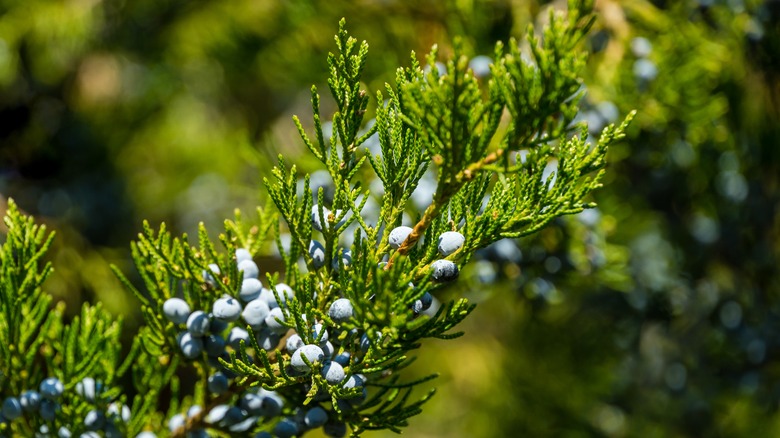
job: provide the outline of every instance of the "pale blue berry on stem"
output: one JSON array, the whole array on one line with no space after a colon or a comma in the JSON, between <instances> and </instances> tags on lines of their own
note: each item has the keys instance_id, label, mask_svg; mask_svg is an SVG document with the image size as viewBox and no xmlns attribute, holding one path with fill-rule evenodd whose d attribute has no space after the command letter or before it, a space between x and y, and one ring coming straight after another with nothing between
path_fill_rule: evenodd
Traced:
<instances>
[{"instance_id":1,"label":"pale blue berry on stem","mask_svg":"<svg viewBox=\"0 0 780 438\"><path fill-rule=\"evenodd\" d=\"M259 275L259 269L257 265L254 261L250 259L251 260L244 260L239 263L238 264L237 268L239 271L243 271L243 279L245 280L251 278L257 279Z\"/></svg>"},{"instance_id":2,"label":"pale blue berry on stem","mask_svg":"<svg viewBox=\"0 0 780 438\"><path fill-rule=\"evenodd\" d=\"M212 393L218 395L223 393L227 391L229 387L229 381L227 377L224 373L220 372L216 372L208 377L207 384L208 390Z\"/></svg>"},{"instance_id":3,"label":"pale blue berry on stem","mask_svg":"<svg viewBox=\"0 0 780 438\"><path fill-rule=\"evenodd\" d=\"M118 402L114 402L109 405L107 410L107 414L109 418L119 418L126 423L130 421L131 416L131 412L130 408L126 405L122 404Z\"/></svg>"},{"instance_id":4,"label":"pale blue berry on stem","mask_svg":"<svg viewBox=\"0 0 780 438\"><path fill-rule=\"evenodd\" d=\"M246 411L250 415L255 416L259 416L263 414L263 407L262 405L263 399L261 395L250 392L246 392L240 397L239 402L240 407Z\"/></svg>"},{"instance_id":5,"label":"pale blue berry on stem","mask_svg":"<svg viewBox=\"0 0 780 438\"><path fill-rule=\"evenodd\" d=\"M304 423L307 427L312 428L323 426L327 422L328 418L327 412L321 407L317 406L308 410L305 415L304 419Z\"/></svg>"},{"instance_id":6,"label":"pale blue berry on stem","mask_svg":"<svg viewBox=\"0 0 780 438\"><path fill-rule=\"evenodd\" d=\"M332 361L324 365L322 370L322 374L328 383L333 384L337 384L344 380L345 376L345 372L342 365L338 362Z\"/></svg>"},{"instance_id":7,"label":"pale blue berry on stem","mask_svg":"<svg viewBox=\"0 0 780 438\"><path fill-rule=\"evenodd\" d=\"M179 298L170 298L163 303L163 314L167 319L175 324L185 324L191 312L189 305L183 300Z\"/></svg>"},{"instance_id":8,"label":"pale blue berry on stem","mask_svg":"<svg viewBox=\"0 0 780 438\"><path fill-rule=\"evenodd\" d=\"M296 422L291 418L284 418L276 424L273 430L275 436L279 438L291 438L295 436L299 433L299 428Z\"/></svg>"},{"instance_id":9,"label":"pale blue berry on stem","mask_svg":"<svg viewBox=\"0 0 780 438\"><path fill-rule=\"evenodd\" d=\"M329 317L336 323L342 323L349 320L353 315L354 311L353 306L350 300L345 298L342 298L335 301L330 307L328 313Z\"/></svg>"},{"instance_id":10,"label":"pale blue berry on stem","mask_svg":"<svg viewBox=\"0 0 780 438\"><path fill-rule=\"evenodd\" d=\"M438 241L438 250L441 255L445 257L453 253L461 248L465 242L465 237L461 233L454 231L448 231L441 234Z\"/></svg>"},{"instance_id":11,"label":"pale blue berry on stem","mask_svg":"<svg viewBox=\"0 0 780 438\"><path fill-rule=\"evenodd\" d=\"M99 391L98 390L99 386L96 382L94 378L90 377L85 377L82 381L78 382L75 387L76 393L82 397L86 400L90 402L95 402L96 396Z\"/></svg>"},{"instance_id":12,"label":"pale blue berry on stem","mask_svg":"<svg viewBox=\"0 0 780 438\"><path fill-rule=\"evenodd\" d=\"M330 359L333 355L335 353L335 349L333 345L330 341L320 342L320 347L322 348L326 359Z\"/></svg>"},{"instance_id":13,"label":"pale blue berry on stem","mask_svg":"<svg viewBox=\"0 0 780 438\"><path fill-rule=\"evenodd\" d=\"M8 397L3 401L2 408L2 417L8 420L14 420L22 415L22 406L19 400L15 397Z\"/></svg>"},{"instance_id":14,"label":"pale blue berry on stem","mask_svg":"<svg viewBox=\"0 0 780 438\"><path fill-rule=\"evenodd\" d=\"M303 372L307 372L311 370L309 365L302 359L305 357L311 365L324 361L324 351L317 345L309 344L300 348L293 353L290 363L295 370Z\"/></svg>"},{"instance_id":15,"label":"pale blue berry on stem","mask_svg":"<svg viewBox=\"0 0 780 438\"><path fill-rule=\"evenodd\" d=\"M259 347L267 351L271 351L275 349L278 345L280 340L280 335L277 333L267 328L261 330L256 333L256 339Z\"/></svg>"},{"instance_id":16,"label":"pale blue berry on stem","mask_svg":"<svg viewBox=\"0 0 780 438\"><path fill-rule=\"evenodd\" d=\"M247 260L252 260L252 256L248 249L242 248L237 248L235 253L236 257L236 260L237 264Z\"/></svg>"},{"instance_id":17,"label":"pale blue berry on stem","mask_svg":"<svg viewBox=\"0 0 780 438\"><path fill-rule=\"evenodd\" d=\"M322 323L317 323L312 326L312 336L315 341L320 342L326 342L328 339L328 333Z\"/></svg>"},{"instance_id":18,"label":"pale blue berry on stem","mask_svg":"<svg viewBox=\"0 0 780 438\"><path fill-rule=\"evenodd\" d=\"M49 377L44 380L39 387L39 391L42 396L47 399L51 400L55 400L59 398L62 394L64 390L64 386L60 380L54 377Z\"/></svg>"},{"instance_id":19,"label":"pale blue berry on stem","mask_svg":"<svg viewBox=\"0 0 780 438\"><path fill-rule=\"evenodd\" d=\"M280 415L282 411L284 404L284 400L274 391L269 391L263 390L259 393L262 396L263 410L262 416L267 417L274 417Z\"/></svg>"},{"instance_id":20,"label":"pale blue berry on stem","mask_svg":"<svg viewBox=\"0 0 780 438\"><path fill-rule=\"evenodd\" d=\"M212 308L212 314L218 319L229 322L236 321L240 316L242 308L239 302L235 299L231 297L224 297L215 301Z\"/></svg>"},{"instance_id":21,"label":"pale blue berry on stem","mask_svg":"<svg viewBox=\"0 0 780 438\"><path fill-rule=\"evenodd\" d=\"M350 358L351 356L349 352L345 351L341 353L340 353L333 358L333 361L343 366L348 366L349 364Z\"/></svg>"},{"instance_id":22,"label":"pale blue berry on stem","mask_svg":"<svg viewBox=\"0 0 780 438\"><path fill-rule=\"evenodd\" d=\"M271 309L278 307L284 306L287 300L293 299L295 294L293 289L288 285L284 283L279 283L274 286L275 292L269 289L267 294L265 289L261 294L260 298L265 300Z\"/></svg>"},{"instance_id":23,"label":"pale blue berry on stem","mask_svg":"<svg viewBox=\"0 0 780 438\"><path fill-rule=\"evenodd\" d=\"M223 333L228 326L228 322L217 319L213 314L209 314L210 323L209 332L216 335Z\"/></svg>"},{"instance_id":24,"label":"pale blue berry on stem","mask_svg":"<svg viewBox=\"0 0 780 438\"><path fill-rule=\"evenodd\" d=\"M265 323L268 328L273 331L278 332L283 332L287 331L287 327L283 324L285 321L285 317L283 312L281 308L278 307L271 309L268 315L265 319Z\"/></svg>"},{"instance_id":25,"label":"pale blue berry on stem","mask_svg":"<svg viewBox=\"0 0 780 438\"><path fill-rule=\"evenodd\" d=\"M173 432L180 428L184 426L186 421L184 414L175 414L168 422L168 427L171 432Z\"/></svg>"},{"instance_id":26,"label":"pale blue berry on stem","mask_svg":"<svg viewBox=\"0 0 780 438\"><path fill-rule=\"evenodd\" d=\"M224 352L226 343L225 339L219 335L214 334L203 337L204 347L208 356L214 357L218 357Z\"/></svg>"},{"instance_id":27,"label":"pale blue berry on stem","mask_svg":"<svg viewBox=\"0 0 780 438\"><path fill-rule=\"evenodd\" d=\"M343 384L343 388L347 389L363 387L364 385L364 380L360 375L354 374L355 375L350 375L346 382Z\"/></svg>"},{"instance_id":28,"label":"pale blue berry on stem","mask_svg":"<svg viewBox=\"0 0 780 438\"><path fill-rule=\"evenodd\" d=\"M41 398L40 394L36 391L32 390L27 390L21 394L20 398L20 402L22 409L26 412L31 412L39 408Z\"/></svg>"},{"instance_id":29,"label":"pale blue berry on stem","mask_svg":"<svg viewBox=\"0 0 780 438\"><path fill-rule=\"evenodd\" d=\"M476 78L484 78L488 76L491 72L490 68L493 62L491 58L483 55L480 55L473 58L469 61L469 67L473 73Z\"/></svg>"},{"instance_id":30,"label":"pale blue berry on stem","mask_svg":"<svg viewBox=\"0 0 780 438\"><path fill-rule=\"evenodd\" d=\"M210 326L210 321L208 315L204 311L198 310L191 313L187 320L187 330L194 336L201 337L207 334L209 330Z\"/></svg>"},{"instance_id":31,"label":"pale blue berry on stem","mask_svg":"<svg viewBox=\"0 0 780 438\"><path fill-rule=\"evenodd\" d=\"M316 240L311 240L308 251L310 256L312 259L312 263L315 269L322 267L325 263L326 254L324 246L320 242Z\"/></svg>"},{"instance_id":32,"label":"pale blue berry on stem","mask_svg":"<svg viewBox=\"0 0 780 438\"><path fill-rule=\"evenodd\" d=\"M242 301L247 302L252 301L258 298L263 290L262 283L258 279L254 278L245 278L242 282L241 288L239 293L239 297Z\"/></svg>"},{"instance_id":33,"label":"pale blue berry on stem","mask_svg":"<svg viewBox=\"0 0 780 438\"><path fill-rule=\"evenodd\" d=\"M249 343L249 333L245 330L239 327L233 327L229 333L227 341L230 346L234 349L238 351L240 345L240 341L243 340L248 347Z\"/></svg>"},{"instance_id":34,"label":"pale blue berry on stem","mask_svg":"<svg viewBox=\"0 0 780 438\"><path fill-rule=\"evenodd\" d=\"M412 233L413 229L407 226L400 226L395 228L390 232L388 240L389 245L394 249L398 249L408 237Z\"/></svg>"},{"instance_id":35,"label":"pale blue berry on stem","mask_svg":"<svg viewBox=\"0 0 780 438\"><path fill-rule=\"evenodd\" d=\"M271 309L269 307L266 302L259 298L251 301L246 305L242 313L242 316L245 322L255 330L259 330L263 327L266 318L269 314Z\"/></svg>"},{"instance_id":36,"label":"pale blue berry on stem","mask_svg":"<svg viewBox=\"0 0 780 438\"><path fill-rule=\"evenodd\" d=\"M292 354L297 350L304 346L305 344L301 337L296 333L295 333L287 338L285 346L287 351Z\"/></svg>"},{"instance_id":37,"label":"pale blue berry on stem","mask_svg":"<svg viewBox=\"0 0 780 438\"><path fill-rule=\"evenodd\" d=\"M345 423L338 422L336 423L328 423L323 426L323 431L326 436L336 438L342 438L346 436L347 432L347 427Z\"/></svg>"},{"instance_id":38,"label":"pale blue berry on stem","mask_svg":"<svg viewBox=\"0 0 780 438\"><path fill-rule=\"evenodd\" d=\"M455 279L458 275L458 270L457 266L454 262L447 260L437 260L431 264L432 274L432 278L437 281L450 281Z\"/></svg>"},{"instance_id":39,"label":"pale blue berry on stem","mask_svg":"<svg viewBox=\"0 0 780 438\"><path fill-rule=\"evenodd\" d=\"M95 409L89 411L86 415L84 419L84 424L87 430L96 431L102 429L105 423L105 417L103 413Z\"/></svg>"},{"instance_id":40,"label":"pale blue berry on stem","mask_svg":"<svg viewBox=\"0 0 780 438\"><path fill-rule=\"evenodd\" d=\"M203 342L201 338L194 336L189 332L180 332L177 337L177 342L184 356L189 359L193 359L199 356L203 351Z\"/></svg>"}]
</instances>

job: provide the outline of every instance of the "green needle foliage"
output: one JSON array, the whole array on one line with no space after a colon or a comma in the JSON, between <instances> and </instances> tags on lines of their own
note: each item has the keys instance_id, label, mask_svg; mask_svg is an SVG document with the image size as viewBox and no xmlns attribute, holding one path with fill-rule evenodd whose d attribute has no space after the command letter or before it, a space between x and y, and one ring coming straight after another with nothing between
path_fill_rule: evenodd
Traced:
<instances>
[{"instance_id":1,"label":"green needle foliage","mask_svg":"<svg viewBox=\"0 0 780 438\"><path fill-rule=\"evenodd\" d=\"M413 52L410 65L397 71L395 82L374 93L364 89L360 78L368 60L368 44L349 37L342 19L336 39L336 52L328 55L330 94L338 110L331 116L332 132L325 131L318 90L312 87L313 124L293 118L302 140L330 177L330 185L313 190L310 176L301 174L281 157L264 184L271 202L248 221L237 212L215 244L201 225L194 245L187 235L174 238L163 223L156 230L147 223L130 249L144 288L137 288L115 267L115 273L140 302L145 322L123 363L119 363L118 325L102 317L98 307L86 308L69 326L63 325L60 311L49 312L50 300L39 288L52 268L39 264L52 238L11 206L6 221L9 231L3 248L2 319L0 323L3 395L18 394L52 374L64 381L65 395L56 421L48 423L32 414L3 424L1 431L26 432L63 425L75 433L93 427L87 415L92 408L108 416L107 402L131 403L131 417L110 424L126 437L147 430L167 437L207 433L220 436L300 435L322 424L333 437L381 429L399 432L435 392L417 392L433 375L410 382L402 372L414 359L409 354L429 338L452 339L462 334L452 330L475 308L465 297L427 307L432 295L449 284L475 251L503 238L515 238L536 232L554 219L592 207L587 195L599 187L609 146L622 138L633 113L619 125L606 126L596 142L589 142L586 125L573 123L582 94L579 76L586 59L579 45L593 22L589 2L569 1L568 14L552 13L541 35L530 27L525 43L497 44L489 81L475 76L459 41L442 71L434 67L439 53L435 46L427 58L428 67L422 68ZM246 260L267 254L275 243L284 270L260 269L256 281ZM101 397L91 405L70 391L87 376L103 383ZM410 197L425 184L427 171L436 175L429 206L423 211L410 210ZM438 238L448 230L461 233L465 241L456 251L441 255ZM129 371L137 396L130 402L113 385L115 377ZM403 224L411 227L407 238L400 244L390 244L390 232ZM349 300L351 315L339 318L329 309L339 299ZM246 314L253 303L265 308L262 322L254 321ZM212 381L219 372L231 379L224 389L215 390ZM375 121L371 125L366 118L371 96L376 95ZM328 418L313 426L309 416L317 406ZM333 380L326 371L340 361L345 374ZM372 136L378 136L379 150L364 147ZM441 263L451 263L446 276L434 272ZM378 193L365 183L375 179L382 183ZM197 329L197 310L208 323ZM227 316L225 305L245 311ZM252 399L264 400L260 410L252 408ZM169 309L180 304L183 320Z\"/></svg>"}]
</instances>

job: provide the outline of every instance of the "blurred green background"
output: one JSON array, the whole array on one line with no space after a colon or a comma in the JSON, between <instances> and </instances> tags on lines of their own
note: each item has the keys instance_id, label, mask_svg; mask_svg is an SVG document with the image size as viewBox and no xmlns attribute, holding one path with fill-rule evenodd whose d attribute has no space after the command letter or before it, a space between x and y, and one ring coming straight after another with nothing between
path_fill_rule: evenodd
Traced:
<instances>
[{"instance_id":1,"label":"blurred green background","mask_svg":"<svg viewBox=\"0 0 780 438\"><path fill-rule=\"evenodd\" d=\"M561 220L530 239L489 248L440 299L464 293L480 304L462 328L467 334L458 340L425 343L411 373L441 372L437 395L405 433L417 437L575 436L777 436L780 431L780 111L780 2L751 0L607 1L596 1L597 24L582 49L591 51L582 116L594 127L639 110L628 139L610 152L605 187L595 196L599 209ZM313 172L290 118L295 113L310 122L309 89L313 83L326 92L327 58L340 17L346 17L349 32L371 45L364 84L372 94L393 78L396 67L407 65L411 49L421 57L436 42L446 56L453 36L461 36L472 55L491 55L495 41L522 36L527 25L545 17L546 2L500 0L414 1L375 0L285 1L245 0L0 0L0 194L58 231L53 257L56 272L46 286L75 313L82 301L102 300L109 311L126 316L129 336L139 320L134 300L125 293L107 267L111 262L133 275L128 246L144 219L167 222L174 231L192 233L200 220L216 233L237 207L249 213L262 198L261 182L278 152ZM332 114L331 100L324 99L323 113Z\"/></svg>"}]
</instances>

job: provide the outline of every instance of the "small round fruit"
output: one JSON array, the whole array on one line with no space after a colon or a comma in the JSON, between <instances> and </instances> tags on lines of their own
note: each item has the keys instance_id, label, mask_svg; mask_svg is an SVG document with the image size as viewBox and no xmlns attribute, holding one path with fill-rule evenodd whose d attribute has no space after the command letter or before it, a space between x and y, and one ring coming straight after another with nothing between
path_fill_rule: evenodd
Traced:
<instances>
[{"instance_id":1,"label":"small round fruit","mask_svg":"<svg viewBox=\"0 0 780 438\"><path fill-rule=\"evenodd\" d=\"M321 407L317 406L308 410L304 417L304 423L307 427L312 428L316 428L322 426L327 422L328 418L327 412Z\"/></svg>"},{"instance_id":2,"label":"small round fruit","mask_svg":"<svg viewBox=\"0 0 780 438\"><path fill-rule=\"evenodd\" d=\"M238 263L237 269L240 271L243 271L243 279L245 280L251 278L257 279L259 275L259 269L257 265L254 261L250 259L251 260L244 260Z\"/></svg>"},{"instance_id":3,"label":"small round fruit","mask_svg":"<svg viewBox=\"0 0 780 438\"><path fill-rule=\"evenodd\" d=\"M239 297L242 301L247 302L257 299L260 295L263 289L262 283L256 278L245 278L242 282L241 289L239 293Z\"/></svg>"},{"instance_id":4,"label":"small round fruit","mask_svg":"<svg viewBox=\"0 0 780 438\"><path fill-rule=\"evenodd\" d=\"M31 412L39 408L41 398L40 394L36 391L32 390L27 390L21 394L20 398L20 402L22 409L26 412Z\"/></svg>"},{"instance_id":5,"label":"small round fruit","mask_svg":"<svg viewBox=\"0 0 780 438\"><path fill-rule=\"evenodd\" d=\"M394 249L398 249L408 237L412 233L413 229L407 226L400 226L393 229L390 233L388 240L389 245Z\"/></svg>"},{"instance_id":6,"label":"small round fruit","mask_svg":"<svg viewBox=\"0 0 780 438\"><path fill-rule=\"evenodd\" d=\"M8 397L3 401L2 408L2 417L8 420L14 420L22 415L22 406L19 400L15 397Z\"/></svg>"},{"instance_id":7,"label":"small round fruit","mask_svg":"<svg viewBox=\"0 0 780 438\"><path fill-rule=\"evenodd\" d=\"M185 324L191 312L189 305L183 300L179 298L170 298L163 303L163 313L167 319L175 324Z\"/></svg>"},{"instance_id":8,"label":"small round fruit","mask_svg":"<svg viewBox=\"0 0 780 438\"><path fill-rule=\"evenodd\" d=\"M436 260L431 266L432 272L432 278L437 281L450 281L455 279L458 275L458 270L457 266L454 262L447 260Z\"/></svg>"},{"instance_id":9,"label":"small round fruit","mask_svg":"<svg viewBox=\"0 0 780 438\"><path fill-rule=\"evenodd\" d=\"M171 432L173 432L180 428L184 426L186 421L184 414L175 414L168 422L168 427Z\"/></svg>"},{"instance_id":10,"label":"small round fruit","mask_svg":"<svg viewBox=\"0 0 780 438\"><path fill-rule=\"evenodd\" d=\"M227 377L221 372L216 372L208 377L207 386L209 391L214 394L218 395L223 393L227 391L229 387L229 381Z\"/></svg>"},{"instance_id":11,"label":"small round fruit","mask_svg":"<svg viewBox=\"0 0 780 438\"><path fill-rule=\"evenodd\" d=\"M337 422L339 423L328 423L323 426L323 431L326 436L336 438L342 438L346 436L347 432L347 427L345 423Z\"/></svg>"},{"instance_id":12,"label":"small round fruit","mask_svg":"<svg viewBox=\"0 0 780 438\"><path fill-rule=\"evenodd\" d=\"M291 438L295 436L299 433L299 428L296 422L291 418L284 418L276 424L273 430L274 435L279 438Z\"/></svg>"},{"instance_id":13,"label":"small round fruit","mask_svg":"<svg viewBox=\"0 0 780 438\"><path fill-rule=\"evenodd\" d=\"M267 328L264 328L256 333L256 339L259 347L264 350L269 351L274 350L278 346L280 339L280 335L277 333Z\"/></svg>"},{"instance_id":14,"label":"small round fruit","mask_svg":"<svg viewBox=\"0 0 780 438\"><path fill-rule=\"evenodd\" d=\"M298 371L305 372L310 371L310 366L302 359L305 357L311 365L312 364L323 361L324 357L324 351L317 345L310 344L302 347L295 351L292 356L290 362L293 368Z\"/></svg>"},{"instance_id":15,"label":"small round fruit","mask_svg":"<svg viewBox=\"0 0 780 438\"><path fill-rule=\"evenodd\" d=\"M237 320L240 316L242 309L238 301L230 297L223 297L215 301L212 308L212 312L215 317L223 321L232 322Z\"/></svg>"},{"instance_id":16,"label":"small round fruit","mask_svg":"<svg viewBox=\"0 0 780 438\"><path fill-rule=\"evenodd\" d=\"M204 311L198 310L191 313L187 320L187 330L194 336L200 337L205 336L208 332L210 327L210 323L208 315Z\"/></svg>"},{"instance_id":17,"label":"small round fruit","mask_svg":"<svg viewBox=\"0 0 780 438\"><path fill-rule=\"evenodd\" d=\"M269 313L265 319L265 323L268 328L273 331L278 332L282 332L287 331L287 327L281 323L285 322L285 317L283 312L281 308L277 307L271 309Z\"/></svg>"},{"instance_id":18,"label":"small round fruit","mask_svg":"<svg viewBox=\"0 0 780 438\"><path fill-rule=\"evenodd\" d=\"M239 350L240 342L242 340L244 341L246 346L249 346L249 335L247 331L239 327L233 327L229 333L228 337L227 342L234 350Z\"/></svg>"},{"instance_id":19,"label":"small round fruit","mask_svg":"<svg viewBox=\"0 0 780 438\"><path fill-rule=\"evenodd\" d=\"M42 382L39 388L40 394L45 398L51 400L55 400L59 398L62 394L64 390L64 386L60 380L54 377L49 377Z\"/></svg>"},{"instance_id":20,"label":"small round fruit","mask_svg":"<svg viewBox=\"0 0 780 438\"><path fill-rule=\"evenodd\" d=\"M330 307L328 313L329 317L336 323L342 323L349 320L353 315L354 310L350 299L342 298L335 301Z\"/></svg>"},{"instance_id":21,"label":"small round fruit","mask_svg":"<svg viewBox=\"0 0 780 438\"><path fill-rule=\"evenodd\" d=\"M461 248L465 242L465 237L461 233L454 231L449 231L441 234L438 241L438 250L441 255L445 257L455 252Z\"/></svg>"},{"instance_id":22,"label":"small round fruit","mask_svg":"<svg viewBox=\"0 0 780 438\"><path fill-rule=\"evenodd\" d=\"M86 415L84 419L84 425L88 430L95 431L102 429L105 423L105 417L103 413L95 409L89 411Z\"/></svg>"},{"instance_id":23,"label":"small round fruit","mask_svg":"<svg viewBox=\"0 0 780 438\"><path fill-rule=\"evenodd\" d=\"M291 355L297 350L304 346L305 344L301 337L296 333L290 336L286 341L286 349Z\"/></svg>"},{"instance_id":24,"label":"small round fruit","mask_svg":"<svg viewBox=\"0 0 780 438\"><path fill-rule=\"evenodd\" d=\"M108 406L107 413L108 418L121 418L122 421L126 423L130 421L131 415L130 408L126 405L122 404L118 402L113 402Z\"/></svg>"},{"instance_id":25,"label":"small round fruit","mask_svg":"<svg viewBox=\"0 0 780 438\"><path fill-rule=\"evenodd\" d=\"M90 402L94 402L96 398L98 392L98 385L93 377L85 377L82 381L78 382L75 387L76 393L82 397L86 400Z\"/></svg>"},{"instance_id":26,"label":"small round fruit","mask_svg":"<svg viewBox=\"0 0 780 438\"><path fill-rule=\"evenodd\" d=\"M322 370L322 374L328 383L333 384L337 384L344 380L345 376L345 372L342 365L335 361L331 361L324 366Z\"/></svg>"},{"instance_id":27,"label":"small round fruit","mask_svg":"<svg viewBox=\"0 0 780 438\"><path fill-rule=\"evenodd\" d=\"M317 323L312 326L312 332L311 334L315 341L322 343L328 341L328 333L322 323Z\"/></svg>"},{"instance_id":28,"label":"small round fruit","mask_svg":"<svg viewBox=\"0 0 780 438\"><path fill-rule=\"evenodd\" d=\"M226 343L225 339L219 335L214 334L203 337L204 347L208 356L213 357L218 357L224 352Z\"/></svg>"},{"instance_id":29,"label":"small round fruit","mask_svg":"<svg viewBox=\"0 0 780 438\"><path fill-rule=\"evenodd\" d=\"M177 342L184 356L189 359L193 359L197 357L202 353L204 348L202 339L194 336L188 332L181 332L177 337Z\"/></svg>"},{"instance_id":30,"label":"small round fruit","mask_svg":"<svg viewBox=\"0 0 780 438\"><path fill-rule=\"evenodd\" d=\"M312 259L312 263L315 269L322 267L325 263L326 256L324 247L321 243L316 240L311 240L308 251L310 256Z\"/></svg>"},{"instance_id":31,"label":"small round fruit","mask_svg":"<svg viewBox=\"0 0 780 438\"><path fill-rule=\"evenodd\" d=\"M240 407L246 411L250 415L255 416L259 416L263 414L262 403L263 400L261 395L250 392L246 392L239 398L239 403Z\"/></svg>"},{"instance_id":32,"label":"small round fruit","mask_svg":"<svg viewBox=\"0 0 780 438\"><path fill-rule=\"evenodd\" d=\"M260 330L263 326L266 318L269 314L271 309L269 307L266 302L260 299L254 299L247 304L242 312L242 316L245 322L255 330Z\"/></svg>"},{"instance_id":33,"label":"small round fruit","mask_svg":"<svg viewBox=\"0 0 780 438\"><path fill-rule=\"evenodd\" d=\"M236 257L237 264L247 260L252 260L252 256L248 249L242 248L237 248L235 253Z\"/></svg>"}]
</instances>

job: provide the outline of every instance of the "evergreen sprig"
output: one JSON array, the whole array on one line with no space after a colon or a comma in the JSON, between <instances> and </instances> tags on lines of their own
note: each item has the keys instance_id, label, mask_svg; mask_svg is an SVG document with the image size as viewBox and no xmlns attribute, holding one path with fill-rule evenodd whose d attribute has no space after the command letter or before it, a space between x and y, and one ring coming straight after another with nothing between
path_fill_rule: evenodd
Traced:
<instances>
[{"instance_id":1,"label":"evergreen sprig","mask_svg":"<svg viewBox=\"0 0 780 438\"><path fill-rule=\"evenodd\" d=\"M10 205L6 220L8 235L2 251L1 390L16 394L44 378L41 363L64 382L64 394L56 419L74 432L102 430L131 436L153 429L159 435L182 436L213 434L220 436L295 436L322 425L331 437L385 428L399 433L435 392L416 393L437 374L410 381L402 373L426 338L451 339L463 334L452 330L476 308L465 296L435 305L433 295L449 284L476 251L500 239L533 234L554 219L593 206L587 196L600 185L609 146L622 138L633 112L621 124L606 127L595 143L589 141L587 127L574 122L581 94L579 77L585 58L578 45L593 22L590 2L571 0L567 15L552 13L541 37L529 26L525 47L513 40L496 46L490 79L476 77L459 40L441 72L435 66L439 50L434 46L423 69L413 52L409 67L397 69L395 82L372 94L360 80L368 59L368 45L348 35L343 19L336 37L336 52L328 55L328 87L337 109L331 118L332 132L327 132L316 87L312 87L313 135L298 117L293 119L302 140L330 178L324 187L281 157L264 184L272 205L258 210L255 218L245 221L238 211L215 243L201 223L194 246L186 235L174 237L163 223L156 229L146 222L130 250L144 287L139 289L114 266L120 281L138 298L145 321L123 362L119 360L119 326L97 307L86 306L70 325L62 325L61 308L49 313L51 300L40 288L52 266L41 263L52 237ZM275 243L282 263L281 272L257 266L254 259ZM138 394L131 402L116 388L116 378L129 371ZM43 422L25 417L25 423L0 424L0 430L38 431ZM422 212L410 209L411 196L428 190L429 204ZM102 384L98 397L84 395L91 378ZM370 95L377 97L375 119L365 121ZM124 403L132 403L129 419L115 413ZM98 427L92 421L97 416L105 421ZM181 378L184 369L196 379ZM13 376L35 369L22 379Z\"/></svg>"}]
</instances>

